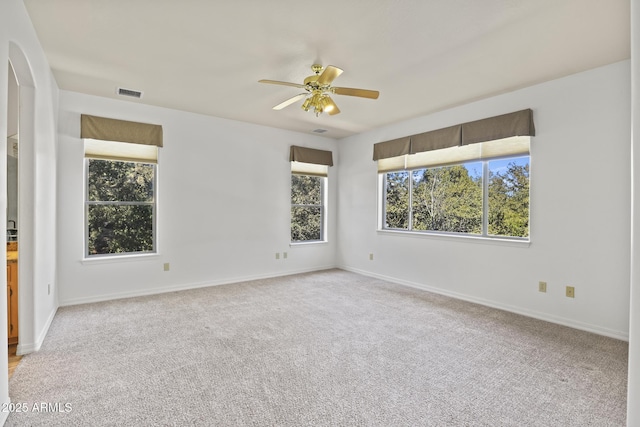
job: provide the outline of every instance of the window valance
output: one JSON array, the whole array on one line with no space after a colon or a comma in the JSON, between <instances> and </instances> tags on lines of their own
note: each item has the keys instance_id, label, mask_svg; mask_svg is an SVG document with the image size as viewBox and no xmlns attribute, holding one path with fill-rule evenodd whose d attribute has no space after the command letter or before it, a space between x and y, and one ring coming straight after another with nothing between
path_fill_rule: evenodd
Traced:
<instances>
[{"instance_id":1,"label":"window valance","mask_svg":"<svg viewBox=\"0 0 640 427\"><path fill-rule=\"evenodd\" d=\"M330 151L315 149L297 146L290 146L290 155L291 169L293 173L326 177L328 174L328 167L333 166L332 152Z\"/></svg>"},{"instance_id":2,"label":"window valance","mask_svg":"<svg viewBox=\"0 0 640 427\"><path fill-rule=\"evenodd\" d=\"M81 138L139 144L159 147L163 147L163 135L162 126L101 117L81 114Z\"/></svg>"},{"instance_id":3,"label":"window valance","mask_svg":"<svg viewBox=\"0 0 640 427\"><path fill-rule=\"evenodd\" d=\"M535 136L535 129L533 119L533 113L531 109L527 109L516 112L493 117L462 124L462 134L461 145L466 145L475 143L495 140L517 136Z\"/></svg>"},{"instance_id":4,"label":"window valance","mask_svg":"<svg viewBox=\"0 0 640 427\"><path fill-rule=\"evenodd\" d=\"M330 151L309 148L305 147L295 146L290 146L290 161L294 161L322 165L333 166L332 152Z\"/></svg>"},{"instance_id":5,"label":"window valance","mask_svg":"<svg viewBox=\"0 0 640 427\"><path fill-rule=\"evenodd\" d=\"M374 150L373 159L377 160L405 155L410 153L411 141L411 137L406 137L397 139L378 143L374 145Z\"/></svg>"},{"instance_id":6,"label":"window valance","mask_svg":"<svg viewBox=\"0 0 640 427\"><path fill-rule=\"evenodd\" d=\"M411 148L410 153L415 154L421 152L436 150L447 148L460 145L462 130L462 126L458 125L415 135L411 137Z\"/></svg>"},{"instance_id":7,"label":"window valance","mask_svg":"<svg viewBox=\"0 0 640 427\"><path fill-rule=\"evenodd\" d=\"M400 156L472 144L517 136L535 136L535 129L533 119L533 113L531 109L526 109L520 111L452 126L423 133L374 144L373 160L379 161Z\"/></svg>"}]
</instances>

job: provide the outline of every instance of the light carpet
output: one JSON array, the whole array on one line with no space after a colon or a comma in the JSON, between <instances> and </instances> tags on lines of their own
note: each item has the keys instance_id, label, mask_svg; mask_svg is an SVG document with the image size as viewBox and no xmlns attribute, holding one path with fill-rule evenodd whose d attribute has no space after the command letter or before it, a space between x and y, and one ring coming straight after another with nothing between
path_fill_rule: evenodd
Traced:
<instances>
[{"instance_id":1,"label":"light carpet","mask_svg":"<svg viewBox=\"0 0 640 427\"><path fill-rule=\"evenodd\" d=\"M60 308L40 351L25 357L10 381L11 401L29 410L10 414L6 426L482 426L625 426L628 343L340 270L324 271L143 297Z\"/></svg>"}]
</instances>

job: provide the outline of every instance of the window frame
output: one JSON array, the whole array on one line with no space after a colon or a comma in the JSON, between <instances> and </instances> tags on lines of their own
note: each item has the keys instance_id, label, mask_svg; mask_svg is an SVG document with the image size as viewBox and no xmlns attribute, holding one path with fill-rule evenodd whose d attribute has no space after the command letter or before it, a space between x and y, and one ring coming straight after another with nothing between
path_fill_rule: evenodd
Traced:
<instances>
[{"instance_id":1,"label":"window frame","mask_svg":"<svg viewBox=\"0 0 640 427\"><path fill-rule=\"evenodd\" d=\"M291 171L290 176L290 189L289 194L291 200L291 193L293 190L291 179L294 175L298 175L312 177L320 179L320 195L321 193L320 201L321 201L320 205L300 204L296 204L290 203L289 215L289 238L291 246L323 243L327 243L327 207L328 177L326 176ZM308 240L299 240L297 241L291 240L292 210L295 207L317 207L320 206L320 239Z\"/></svg>"},{"instance_id":2,"label":"window frame","mask_svg":"<svg viewBox=\"0 0 640 427\"><path fill-rule=\"evenodd\" d=\"M388 170L378 173L379 200L378 215L378 231L385 232L430 236L444 236L458 238L486 239L492 241L508 241L530 243L531 239L531 205L529 201L529 233L527 237L488 234L489 226L489 163L496 160L507 160L528 157L529 168L531 164L531 153L525 153L490 158L476 159L456 163L425 167L406 168L395 170ZM414 170L433 169L443 167L462 165L468 163L482 163L482 232L478 234L463 232L428 230L413 230L413 181L412 174ZM400 172L408 172L408 206L407 225L406 229L386 227L387 214L386 206L387 188L387 174ZM529 200L531 199L531 187L529 187ZM529 174L529 186L532 181Z\"/></svg>"},{"instance_id":3,"label":"window frame","mask_svg":"<svg viewBox=\"0 0 640 427\"><path fill-rule=\"evenodd\" d=\"M157 192L158 174L158 166L157 162L144 161L131 159L129 160L122 160L106 159L84 156L84 171L84 226L83 261L91 261L101 259L105 259L141 257L158 256L157 212L158 200ZM152 231L153 247L151 251L126 252L102 254L89 254L89 205L131 206L139 205L152 206ZM152 182L153 198L153 202L93 201L89 201L89 162L92 161L117 161L125 163L138 163L153 166L153 178Z\"/></svg>"}]
</instances>

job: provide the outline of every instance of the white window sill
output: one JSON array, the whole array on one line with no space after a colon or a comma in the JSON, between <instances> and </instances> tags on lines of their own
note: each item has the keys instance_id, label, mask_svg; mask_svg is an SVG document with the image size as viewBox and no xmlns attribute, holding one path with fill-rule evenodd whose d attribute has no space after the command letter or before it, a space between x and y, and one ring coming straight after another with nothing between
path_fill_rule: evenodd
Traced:
<instances>
[{"instance_id":1,"label":"white window sill","mask_svg":"<svg viewBox=\"0 0 640 427\"><path fill-rule=\"evenodd\" d=\"M490 237L470 235L428 232L402 231L394 230L378 229L377 233L381 235L404 236L402 237L429 239L437 239L454 241L468 243L482 244L497 245L519 247L529 247L532 242L528 239L514 239L495 237Z\"/></svg>"},{"instance_id":2,"label":"white window sill","mask_svg":"<svg viewBox=\"0 0 640 427\"><path fill-rule=\"evenodd\" d=\"M88 258L83 258L80 262L84 265L98 264L119 263L124 262L145 261L149 261L156 260L160 258L160 254L156 253L148 253L144 254L115 255L96 256Z\"/></svg>"},{"instance_id":3,"label":"white window sill","mask_svg":"<svg viewBox=\"0 0 640 427\"><path fill-rule=\"evenodd\" d=\"M320 245L324 245L328 244L328 241L324 240L326 241L318 241L298 242L290 242L290 247L300 247L309 246Z\"/></svg>"}]
</instances>

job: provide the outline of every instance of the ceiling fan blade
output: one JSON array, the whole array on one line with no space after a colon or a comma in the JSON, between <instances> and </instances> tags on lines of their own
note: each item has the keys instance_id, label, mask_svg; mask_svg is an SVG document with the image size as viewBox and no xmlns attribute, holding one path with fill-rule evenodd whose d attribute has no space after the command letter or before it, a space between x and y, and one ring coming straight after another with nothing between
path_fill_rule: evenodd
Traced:
<instances>
[{"instance_id":1,"label":"ceiling fan blade","mask_svg":"<svg viewBox=\"0 0 640 427\"><path fill-rule=\"evenodd\" d=\"M337 87L333 87L332 92L336 94L343 95L354 96L372 99L377 99L379 96L379 91L361 89L351 88Z\"/></svg>"},{"instance_id":2,"label":"ceiling fan blade","mask_svg":"<svg viewBox=\"0 0 640 427\"><path fill-rule=\"evenodd\" d=\"M260 83L274 84L288 86L300 88L305 88L305 86L301 84L286 82L271 80L263 80L265 79L257 81Z\"/></svg>"},{"instance_id":3,"label":"ceiling fan blade","mask_svg":"<svg viewBox=\"0 0 640 427\"><path fill-rule=\"evenodd\" d=\"M317 83L320 85L328 85L332 83L334 79L340 75L344 71L336 66L328 65L318 78Z\"/></svg>"},{"instance_id":4,"label":"ceiling fan blade","mask_svg":"<svg viewBox=\"0 0 640 427\"><path fill-rule=\"evenodd\" d=\"M328 113L330 115L335 115L340 113L339 109L333 100L328 96L325 97L326 100L325 103L324 111Z\"/></svg>"},{"instance_id":5,"label":"ceiling fan blade","mask_svg":"<svg viewBox=\"0 0 640 427\"><path fill-rule=\"evenodd\" d=\"M280 110L288 106L305 97L309 94L305 93L302 93L295 96L289 99L288 99L281 103L273 107L273 110Z\"/></svg>"}]
</instances>

